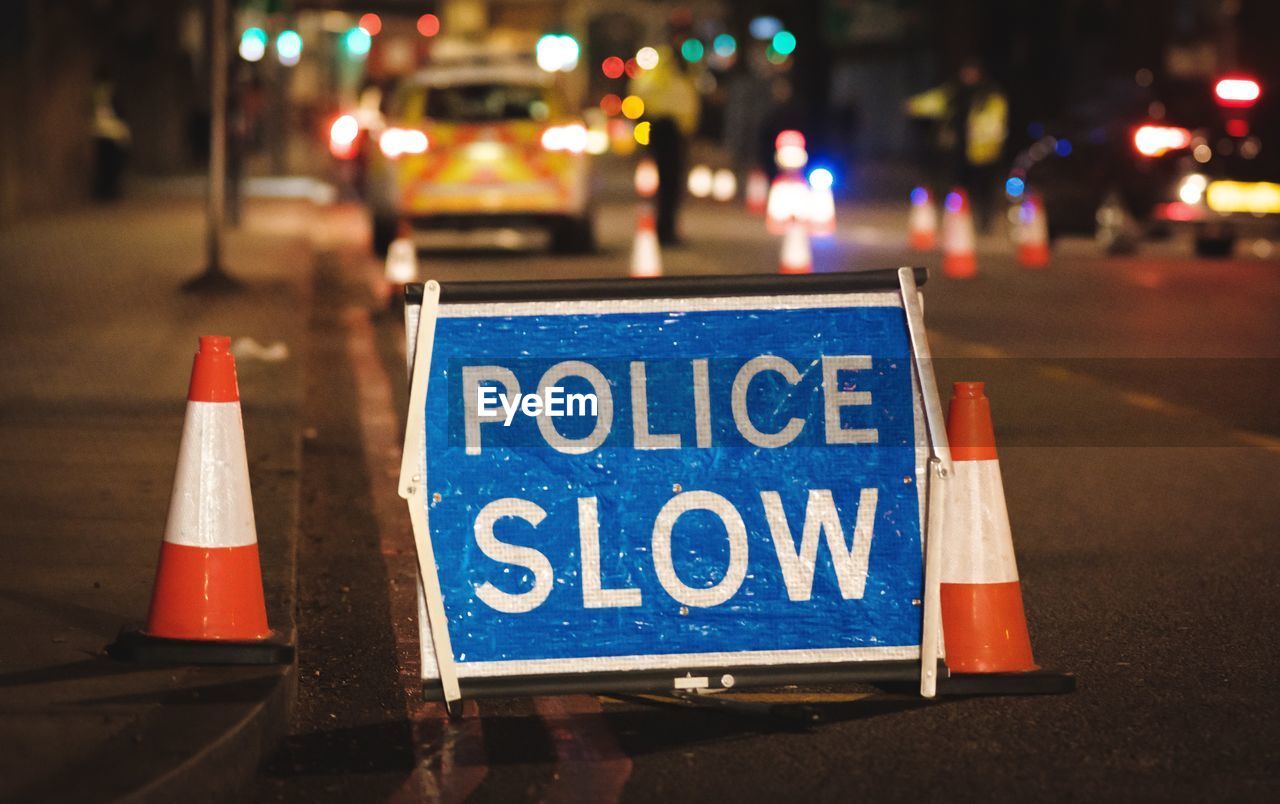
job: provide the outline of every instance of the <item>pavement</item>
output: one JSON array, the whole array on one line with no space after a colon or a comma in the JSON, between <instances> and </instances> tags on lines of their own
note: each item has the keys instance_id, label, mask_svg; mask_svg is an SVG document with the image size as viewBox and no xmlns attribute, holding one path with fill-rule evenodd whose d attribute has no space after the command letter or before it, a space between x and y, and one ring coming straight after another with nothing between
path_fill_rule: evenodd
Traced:
<instances>
[{"instance_id":1,"label":"pavement","mask_svg":"<svg viewBox=\"0 0 1280 804\"><path fill-rule=\"evenodd\" d=\"M19 801L226 799L238 788L286 724L296 687L295 667L143 667L106 658L103 650L121 628L145 620L169 500L193 355L199 334L227 334L234 338L270 623L286 641L295 640L294 594L300 451L297 425L306 352L305 319L309 291L311 202L278 199L250 201L242 227L228 236L226 266L244 285L237 293L208 297L183 293L179 287L203 268L203 209L197 195L153 192L130 202L25 221L0 237L0 265L6 292L0 296L0 502L0 696L0 799Z\"/></svg>"}]
</instances>

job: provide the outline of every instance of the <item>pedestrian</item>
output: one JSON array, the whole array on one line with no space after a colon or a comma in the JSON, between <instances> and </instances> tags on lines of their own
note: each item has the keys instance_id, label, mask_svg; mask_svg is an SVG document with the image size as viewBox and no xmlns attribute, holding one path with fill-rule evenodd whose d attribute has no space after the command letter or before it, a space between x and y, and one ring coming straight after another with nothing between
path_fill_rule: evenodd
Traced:
<instances>
[{"instance_id":1,"label":"pedestrian","mask_svg":"<svg viewBox=\"0 0 1280 804\"><path fill-rule=\"evenodd\" d=\"M673 49L664 46L658 49L658 63L631 79L629 91L642 99L645 105L644 119L650 123L649 149L653 156L659 174L659 186L657 191L656 228L659 241L666 246L680 243L678 221L679 207L684 192L687 143L697 129L700 111L700 99L694 84L684 71L682 60L676 58Z\"/></svg>"},{"instance_id":2,"label":"pedestrian","mask_svg":"<svg viewBox=\"0 0 1280 804\"><path fill-rule=\"evenodd\" d=\"M93 108L91 122L91 130L94 143L94 157L91 193L96 200L107 201L118 199L122 193L122 180L131 140L131 130L116 112L114 102L114 85L104 71L99 71L92 95Z\"/></svg>"},{"instance_id":3,"label":"pedestrian","mask_svg":"<svg viewBox=\"0 0 1280 804\"><path fill-rule=\"evenodd\" d=\"M1001 157L1008 131L1008 109L1006 97L995 84L988 79L980 63L972 58L963 63L954 81L908 98L906 112L913 117L934 120L937 125L935 140L948 179L968 192L978 227L985 232L990 228Z\"/></svg>"}]
</instances>

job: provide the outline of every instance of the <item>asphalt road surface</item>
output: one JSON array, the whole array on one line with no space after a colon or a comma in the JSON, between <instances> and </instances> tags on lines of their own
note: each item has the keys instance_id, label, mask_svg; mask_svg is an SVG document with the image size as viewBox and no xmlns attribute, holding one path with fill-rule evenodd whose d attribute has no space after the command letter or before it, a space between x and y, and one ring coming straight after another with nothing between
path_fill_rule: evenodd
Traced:
<instances>
[{"instance_id":1,"label":"asphalt road surface","mask_svg":"<svg viewBox=\"0 0 1280 804\"><path fill-rule=\"evenodd\" d=\"M257 798L270 801L407 800L681 801L1071 799L1274 800L1280 795L1276 603L1280 571L1274 552L1280 521L1280 263L1248 253L1228 260L1195 260L1183 243L1155 244L1134 257L1104 258L1088 242L1062 242L1046 271L1021 270L999 237L981 242L979 278L961 283L934 276L925 287L926 315L940 380L985 379L992 405L1033 646L1040 665L1077 674L1079 690L1068 696L922 700L857 686L769 692L755 702L810 703L822 721L807 727L783 718L599 696L482 700L451 724L439 706L417 701L412 549L406 512L394 489L406 396L402 321L389 307L358 204L322 212L311 330L299 567L300 699L291 736L258 778ZM602 252L572 259L547 255L536 238L434 235L420 242L424 275L441 281L626 275L634 207L620 200L601 210ZM669 275L776 271L778 242L738 208L694 203L684 222L689 245L663 254ZM818 271L939 263L903 249L905 209L869 206L843 209L839 236L815 247Z\"/></svg>"}]
</instances>

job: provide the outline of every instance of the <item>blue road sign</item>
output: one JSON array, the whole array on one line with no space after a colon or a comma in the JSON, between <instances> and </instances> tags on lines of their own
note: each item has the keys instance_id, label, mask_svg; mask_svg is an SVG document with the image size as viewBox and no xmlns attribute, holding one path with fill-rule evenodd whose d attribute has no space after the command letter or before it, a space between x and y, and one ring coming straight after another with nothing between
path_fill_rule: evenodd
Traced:
<instances>
[{"instance_id":1,"label":"blue road sign","mask_svg":"<svg viewBox=\"0 0 1280 804\"><path fill-rule=\"evenodd\" d=\"M423 449L422 516L435 563L453 669L459 678L567 673L914 659L920 656L923 586L921 487L928 448L902 296L894 291L761 297L441 304L423 318L435 321L429 355L419 355L414 384L426 381L425 401L409 414L423 424L406 449ZM431 655L425 655L424 679L437 677Z\"/></svg>"}]
</instances>

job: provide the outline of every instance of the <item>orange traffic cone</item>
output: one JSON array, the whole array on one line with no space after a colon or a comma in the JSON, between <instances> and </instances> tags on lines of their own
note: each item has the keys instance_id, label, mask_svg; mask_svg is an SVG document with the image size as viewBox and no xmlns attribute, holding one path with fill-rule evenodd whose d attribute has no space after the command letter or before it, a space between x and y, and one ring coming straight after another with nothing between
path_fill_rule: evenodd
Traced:
<instances>
[{"instance_id":1,"label":"orange traffic cone","mask_svg":"<svg viewBox=\"0 0 1280 804\"><path fill-rule=\"evenodd\" d=\"M946 422L954 471L947 503L948 528L943 546L940 592L946 663L951 672L966 673L1024 672L1038 669L1032 658L988 400L982 382L956 382Z\"/></svg>"},{"instance_id":2,"label":"orange traffic cone","mask_svg":"<svg viewBox=\"0 0 1280 804\"><path fill-rule=\"evenodd\" d=\"M170 505L147 624L141 632L125 633L108 651L121 658L192 663L270 663L289 660L291 648L268 639L272 636L267 620L235 367L228 336L201 336L190 381L187 410Z\"/></svg>"},{"instance_id":3,"label":"orange traffic cone","mask_svg":"<svg viewBox=\"0 0 1280 804\"><path fill-rule=\"evenodd\" d=\"M638 161L634 175L634 187L637 194L640 198L650 198L654 197L659 187L660 178L656 163L653 158L645 156Z\"/></svg>"},{"instance_id":4,"label":"orange traffic cone","mask_svg":"<svg viewBox=\"0 0 1280 804\"><path fill-rule=\"evenodd\" d=\"M775 178L769 188L766 205L766 227L769 234L784 235L788 229L790 223L806 218L809 212L810 200L809 184L799 172L794 170L782 170Z\"/></svg>"},{"instance_id":5,"label":"orange traffic cone","mask_svg":"<svg viewBox=\"0 0 1280 804\"><path fill-rule=\"evenodd\" d=\"M1017 260L1022 267L1039 268L1047 266L1050 260L1047 221L1042 200L1038 194L1027 192L1020 206L1018 216L1019 224L1016 231L1017 241Z\"/></svg>"},{"instance_id":6,"label":"orange traffic cone","mask_svg":"<svg viewBox=\"0 0 1280 804\"><path fill-rule=\"evenodd\" d=\"M779 274L812 274L812 251L807 226L802 220L792 220L787 226L782 242Z\"/></svg>"},{"instance_id":7,"label":"orange traffic cone","mask_svg":"<svg viewBox=\"0 0 1280 804\"><path fill-rule=\"evenodd\" d=\"M937 245L937 214L930 192L925 187L915 187L910 194L911 206L909 216L909 244L912 249L918 251L932 251Z\"/></svg>"},{"instance_id":8,"label":"orange traffic cone","mask_svg":"<svg viewBox=\"0 0 1280 804\"><path fill-rule=\"evenodd\" d=\"M412 238L412 229L407 221L400 221L396 239L392 241L388 249L384 270L384 278L388 283L402 285L418 281L419 271L416 248Z\"/></svg>"},{"instance_id":9,"label":"orange traffic cone","mask_svg":"<svg viewBox=\"0 0 1280 804\"><path fill-rule=\"evenodd\" d=\"M955 188L945 197L942 227L942 245L943 253L942 270L945 276L952 278L970 278L977 275L974 225L967 192L961 188Z\"/></svg>"},{"instance_id":10,"label":"orange traffic cone","mask_svg":"<svg viewBox=\"0 0 1280 804\"><path fill-rule=\"evenodd\" d=\"M649 278L662 276L663 271L659 243L657 238L654 211L650 205L643 205L638 216L631 258L630 276L634 278Z\"/></svg>"},{"instance_id":11,"label":"orange traffic cone","mask_svg":"<svg viewBox=\"0 0 1280 804\"><path fill-rule=\"evenodd\" d=\"M769 182L766 173L761 169L755 167L749 174L745 190L745 196L746 208L749 214L763 216L766 211L769 192Z\"/></svg>"}]
</instances>

